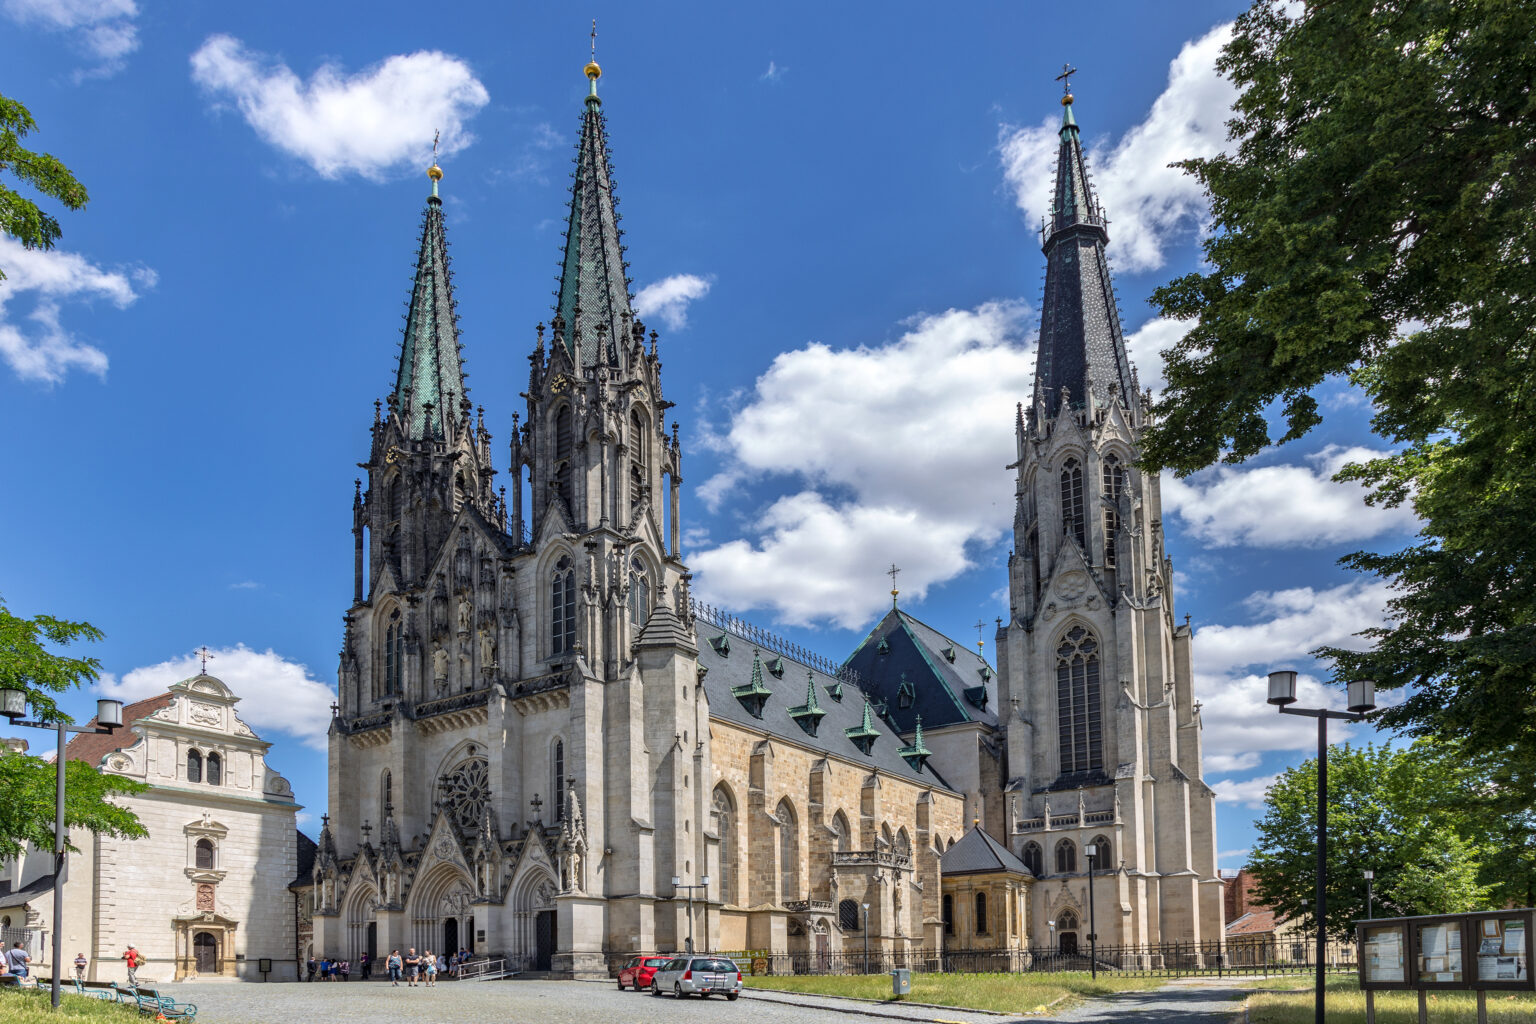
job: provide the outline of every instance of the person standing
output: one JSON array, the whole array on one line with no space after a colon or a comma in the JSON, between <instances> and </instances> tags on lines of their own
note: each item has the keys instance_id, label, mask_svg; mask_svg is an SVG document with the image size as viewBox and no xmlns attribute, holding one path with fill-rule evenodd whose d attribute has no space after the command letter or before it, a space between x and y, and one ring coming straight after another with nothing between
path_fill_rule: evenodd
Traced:
<instances>
[{"instance_id":1,"label":"person standing","mask_svg":"<svg viewBox=\"0 0 1536 1024\"><path fill-rule=\"evenodd\" d=\"M408 980L408 987L416 987L418 981L421 963L420 958L414 947L410 947L405 958L404 962Z\"/></svg>"},{"instance_id":2,"label":"person standing","mask_svg":"<svg viewBox=\"0 0 1536 1024\"><path fill-rule=\"evenodd\" d=\"M435 987L435 983L438 969L436 956L428 949L422 954L421 961L425 977L425 987Z\"/></svg>"},{"instance_id":3,"label":"person standing","mask_svg":"<svg viewBox=\"0 0 1536 1024\"><path fill-rule=\"evenodd\" d=\"M5 954L9 971L22 979L28 978L29 973L28 965L31 959L24 949L22 942L16 941L11 949Z\"/></svg>"},{"instance_id":4,"label":"person standing","mask_svg":"<svg viewBox=\"0 0 1536 1024\"><path fill-rule=\"evenodd\" d=\"M361 979L367 981L371 979L372 959L369 953L365 951L360 956Z\"/></svg>"},{"instance_id":5,"label":"person standing","mask_svg":"<svg viewBox=\"0 0 1536 1024\"><path fill-rule=\"evenodd\" d=\"M83 982L85 978L85 974L88 963L88 957L82 952L77 955L74 961L75 976L77 980Z\"/></svg>"},{"instance_id":6,"label":"person standing","mask_svg":"<svg viewBox=\"0 0 1536 1024\"><path fill-rule=\"evenodd\" d=\"M398 987L402 970L403 960L397 948L388 955L386 963L387 971L393 987Z\"/></svg>"},{"instance_id":7,"label":"person standing","mask_svg":"<svg viewBox=\"0 0 1536 1024\"><path fill-rule=\"evenodd\" d=\"M307 961L306 967L307 969L307 982L313 982L317 973L318 967L318 962L312 953Z\"/></svg>"},{"instance_id":8,"label":"person standing","mask_svg":"<svg viewBox=\"0 0 1536 1024\"><path fill-rule=\"evenodd\" d=\"M350 970L351 966L350 961L343 959L340 964L340 973L341 979L344 983L349 980Z\"/></svg>"},{"instance_id":9,"label":"person standing","mask_svg":"<svg viewBox=\"0 0 1536 1024\"><path fill-rule=\"evenodd\" d=\"M129 944L122 958L127 966L127 979L129 988L134 988L138 987L137 969L145 960L133 944Z\"/></svg>"}]
</instances>

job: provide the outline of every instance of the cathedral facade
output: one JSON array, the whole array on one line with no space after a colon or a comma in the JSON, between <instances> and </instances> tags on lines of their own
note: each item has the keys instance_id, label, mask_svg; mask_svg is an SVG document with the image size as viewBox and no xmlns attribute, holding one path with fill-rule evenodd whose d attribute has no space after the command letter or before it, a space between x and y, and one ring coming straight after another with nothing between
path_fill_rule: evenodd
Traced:
<instances>
[{"instance_id":1,"label":"cathedral facade","mask_svg":"<svg viewBox=\"0 0 1536 1024\"><path fill-rule=\"evenodd\" d=\"M393 392L375 407L365 474L353 492L354 590L345 625L329 754L329 813L319 838L313 877L313 949L323 955L466 949L564 976L605 976L613 955L690 948L832 955L845 949L895 952L943 946L949 917L940 858L977 823L1030 864L1063 914L1080 907L1078 863L1055 873L1029 860L1032 847L1103 830L1122 860L1123 939L1200 936L1207 875L1215 879L1209 791L1199 779L1198 713L1189 705L1188 630L1175 627L1156 525L1156 483L1131 469L1142 413L1116 322L1105 343L1122 376L1101 378L1099 363L1037 395L1020 430L1019 550L1010 566L1012 614L999 633L999 671L896 609L850 659L825 660L694 599L678 546L683 449L662 390L658 339L633 313L611 178L596 63L591 64L556 309L531 335L525 418L513 416L508 488L497 486L490 435L465 386L436 165ZM1079 480L1119 459L1114 490L1087 489L1099 519L1062 519L1050 480L1074 457ZM1053 232L1046 251L1082 244L1102 262L1102 224L1085 215ZM896 680L887 653L911 666L918 647L948 664ZM1022 903L1008 917L1022 942L1043 918ZM1086 740L1048 728L1062 699ZM1046 314L1070 321L1069 301L1088 311L1082 283ZM1102 676L1127 679L1125 700L1101 687ZM1060 658L1086 668L1056 686ZM1062 142L1081 166L1074 125ZM1069 376L1071 359L1040 355ZM1093 203L1084 178L1072 201Z\"/></svg>"}]
</instances>

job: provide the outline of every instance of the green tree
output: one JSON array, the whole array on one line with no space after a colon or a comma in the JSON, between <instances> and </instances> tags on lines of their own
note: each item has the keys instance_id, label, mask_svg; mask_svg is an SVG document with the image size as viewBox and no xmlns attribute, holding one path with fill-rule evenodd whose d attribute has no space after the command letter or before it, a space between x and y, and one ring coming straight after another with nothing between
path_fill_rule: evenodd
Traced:
<instances>
[{"instance_id":1,"label":"green tree","mask_svg":"<svg viewBox=\"0 0 1536 1024\"><path fill-rule=\"evenodd\" d=\"M95 657L68 657L51 648L101 639L102 632L90 624L41 615L28 619L12 615L0 600L0 688L24 689L37 719L48 722L72 721L57 705L54 696L97 679L101 663ZM52 850L56 799L56 767L44 759L17 752L0 755L0 860L18 854L26 841ZM148 834L134 814L109 800L110 796L143 792L145 785L122 777L102 774L95 766L72 760L66 766L66 828L81 828L125 838L137 838Z\"/></svg>"},{"instance_id":2,"label":"green tree","mask_svg":"<svg viewBox=\"0 0 1536 1024\"><path fill-rule=\"evenodd\" d=\"M1184 163L1208 191L1215 229L1203 247L1209 267L1171 281L1153 296L1163 313L1195 324L1167 354L1168 387L1146 441L1144 462L1186 474L1221 461L1239 463L1274 442L1296 440L1321 421L1316 388L1342 375L1364 390L1374 406L1373 428L1395 451L1340 474L1366 484L1373 504L1411 504L1424 524L1419 540L1400 552L1352 554L1344 564L1393 582L1390 626L1369 631L1370 651L1325 650L1340 674L1413 690L1384 720L1419 733L1464 738L1473 750L1536 749L1536 538L1536 512L1536 179L1536 6L1522 0L1312 0L1299 7L1261 0L1241 18L1217 66L1239 86L1228 154Z\"/></svg>"},{"instance_id":3,"label":"green tree","mask_svg":"<svg viewBox=\"0 0 1536 1024\"><path fill-rule=\"evenodd\" d=\"M1328 808L1328 931L1343 937L1368 911L1364 870L1375 871L1375 915L1390 916L1470 911L1494 905L1497 876L1502 876L1508 849L1500 844L1511 841L1530 847L1531 835L1491 835L1487 824L1497 813L1485 760L1467 757L1457 746L1421 740L1409 748L1336 746L1329 749ZM1311 759L1282 773L1270 789L1250 866L1258 880L1257 897L1284 917L1299 918L1314 928L1317 762Z\"/></svg>"},{"instance_id":4,"label":"green tree","mask_svg":"<svg viewBox=\"0 0 1536 1024\"><path fill-rule=\"evenodd\" d=\"M21 182L46 196L54 197L70 210L82 209L88 201L87 191L62 162L50 154L38 153L24 147L21 140L38 127L27 107L12 99L0 94L0 171L8 171ZM37 204L0 183L0 232L17 239L27 248L51 249L61 234L61 228L56 218L43 210ZM0 281L6 277L0 267Z\"/></svg>"}]
</instances>

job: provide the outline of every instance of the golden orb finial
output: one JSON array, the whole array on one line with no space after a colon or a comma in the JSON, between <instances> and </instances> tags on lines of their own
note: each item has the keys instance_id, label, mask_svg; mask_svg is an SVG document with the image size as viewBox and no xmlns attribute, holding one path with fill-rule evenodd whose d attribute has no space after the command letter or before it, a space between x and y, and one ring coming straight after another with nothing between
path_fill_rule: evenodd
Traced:
<instances>
[{"instance_id":1,"label":"golden orb finial","mask_svg":"<svg viewBox=\"0 0 1536 1024\"><path fill-rule=\"evenodd\" d=\"M427 176L435 183L442 180L444 173L439 165L434 161L427 171Z\"/></svg>"},{"instance_id":2,"label":"golden orb finial","mask_svg":"<svg viewBox=\"0 0 1536 1024\"><path fill-rule=\"evenodd\" d=\"M594 61L590 61L584 68L584 73L589 79L595 80L601 77L602 72L598 63Z\"/></svg>"},{"instance_id":3,"label":"golden orb finial","mask_svg":"<svg viewBox=\"0 0 1536 1024\"><path fill-rule=\"evenodd\" d=\"M1061 100L1061 104L1064 106L1071 106L1074 100L1074 96L1069 92L1064 94Z\"/></svg>"}]
</instances>

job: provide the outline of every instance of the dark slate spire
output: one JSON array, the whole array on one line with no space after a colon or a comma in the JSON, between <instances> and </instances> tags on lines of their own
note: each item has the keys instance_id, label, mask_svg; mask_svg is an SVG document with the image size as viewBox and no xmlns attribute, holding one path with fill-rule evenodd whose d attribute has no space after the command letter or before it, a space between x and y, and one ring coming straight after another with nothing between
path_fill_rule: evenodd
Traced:
<instances>
[{"instance_id":1,"label":"dark slate spire","mask_svg":"<svg viewBox=\"0 0 1536 1024\"><path fill-rule=\"evenodd\" d=\"M557 308L566 325L565 342L578 365L616 364L629 343L628 336L633 318L614 197L605 126L596 84L602 72L594 60L584 68L590 84L577 156ZM579 358L576 351L578 327L581 340ZM616 336L622 332L626 339L616 344Z\"/></svg>"},{"instance_id":2,"label":"dark slate spire","mask_svg":"<svg viewBox=\"0 0 1536 1024\"><path fill-rule=\"evenodd\" d=\"M1129 405L1137 384L1128 360L1105 252L1108 237L1104 213L1093 194L1083 155L1070 92L1063 96L1064 111L1053 205L1042 235L1047 264L1035 388L1036 408L1048 417L1059 412L1063 388L1067 389L1072 408L1085 407L1090 390L1096 406L1109 404L1111 384L1118 388L1118 402Z\"/></svg>"},{"instance_id":3,"label":"dark slate spire","mask_svg":"<svg viewBox=\"0 0 1536 1024\"><path fill-rule=\"evenodd\" d=\"M427 200L414 285L408 309L396 385L391 401L411 439L444 438L444 423L458 421L458 406L468 398L461 363L441 200L437 193L442 171L434 162L428 173L433 182L432 194Z\"/></svg>"}]
</instances>

